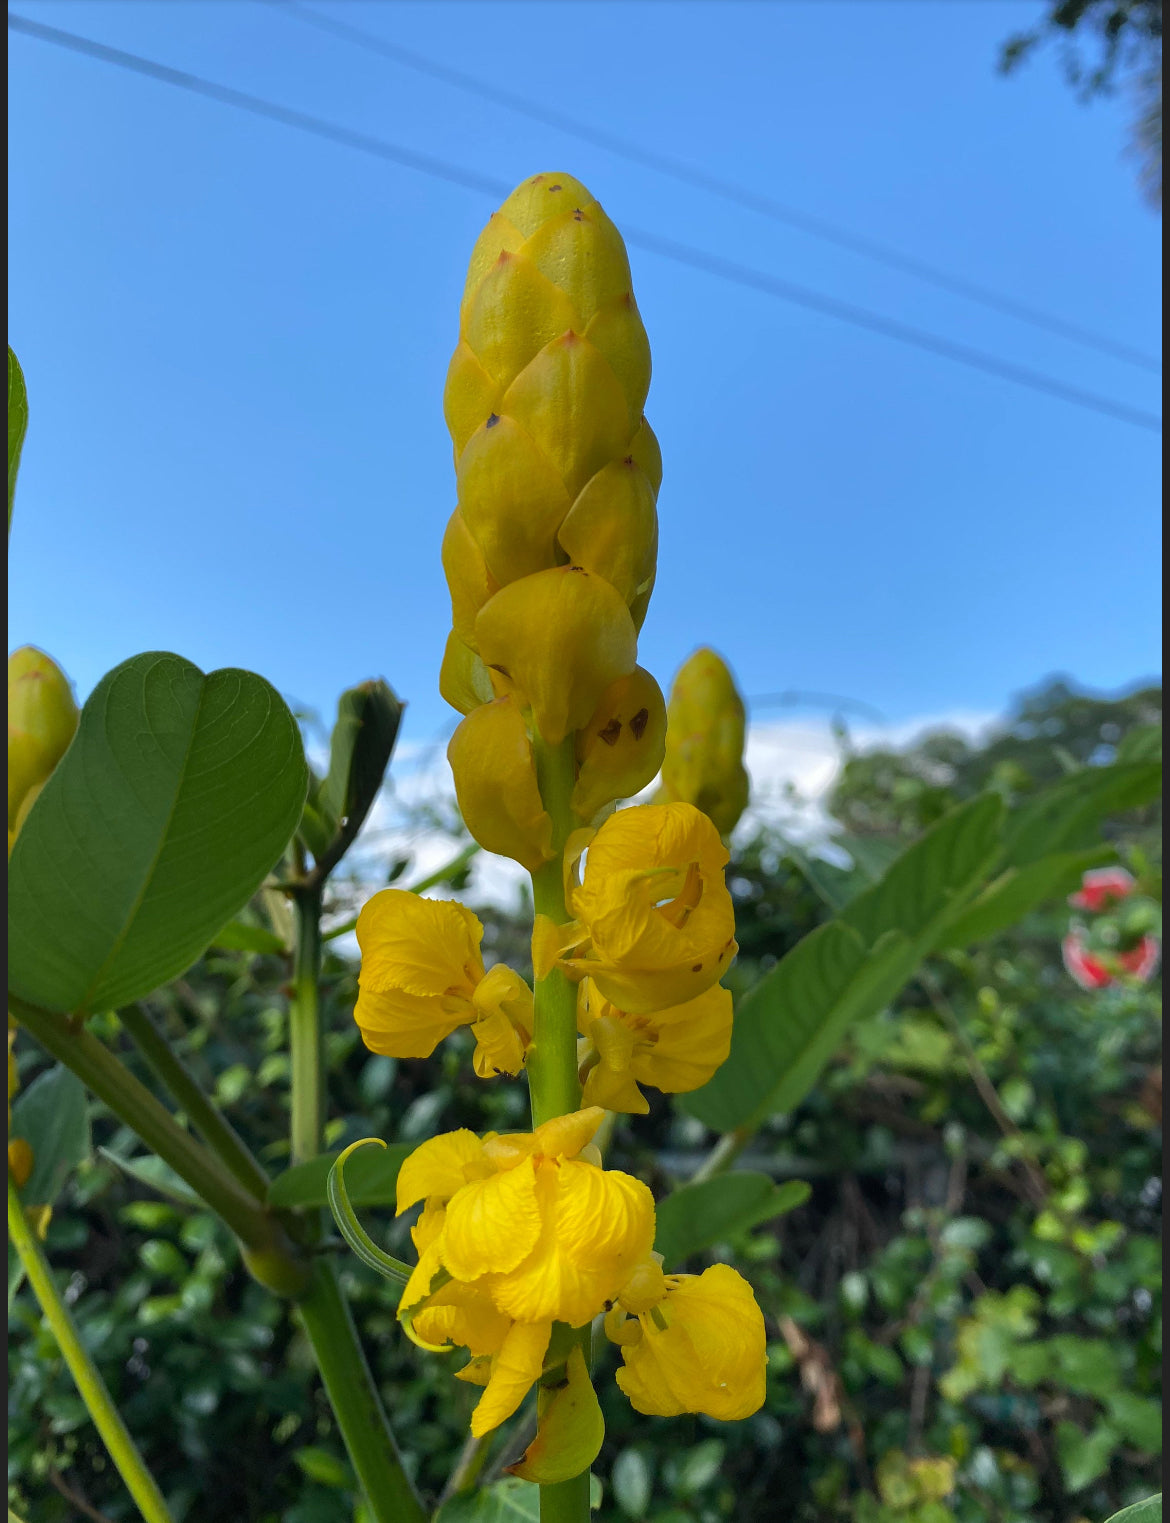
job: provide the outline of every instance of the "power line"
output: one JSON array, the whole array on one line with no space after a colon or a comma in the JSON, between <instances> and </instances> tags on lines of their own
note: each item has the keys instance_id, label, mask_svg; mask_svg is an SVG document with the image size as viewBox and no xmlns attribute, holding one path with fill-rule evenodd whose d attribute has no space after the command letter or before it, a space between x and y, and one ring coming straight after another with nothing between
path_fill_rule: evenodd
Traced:
<instances>
[{"instance_id":1,"label":"power line","mask_svg":"<svg viewBox=\"0 0 1170 1523\"><path fill-rule=\"evenodd\" d=\"M627 242L680 264L821 313L1059 399L1158 433L1162 424L1158 416L1064 384L1042 374L901 323L784 280L657 235L623 225ZM507 183L375 137L98 42L9 12L9 29L194 93L500 200L513 188Z\"/></svg>"},{"instance_id":2,"label":"power line","mask_svg":"<svg viewBox=\"0 0 1170 1523\"><path fill-rule=\"evenodd\" d=\"M448 66L350 24L319 13L293 0L266 0L284 14L431 77L676 180L729 201L1011 317L1160 375L1161 361L1141 351L951 273L901 251L781 203L775 199L620 136Z\"/></svg>"}]
</instances>

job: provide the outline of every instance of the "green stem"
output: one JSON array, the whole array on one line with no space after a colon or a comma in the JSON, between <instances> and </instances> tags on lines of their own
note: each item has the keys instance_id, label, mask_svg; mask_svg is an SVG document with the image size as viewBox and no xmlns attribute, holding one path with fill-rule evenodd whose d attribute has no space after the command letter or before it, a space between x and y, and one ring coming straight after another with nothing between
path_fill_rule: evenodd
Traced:
<instances>
[{"instance_id":1,"label":"green stem","mask_svg":"<svg viewBox=\"0 0 1170 1523\"><path fill-rule=\"evenodd\" d=\"M223 1220L249 1250L289 1261L286 1266L291 1271L298 1255L277 1221L253 1198L245 1193L220 1162L187 1132L144 1085L97 1038L69 1017L40 1009L9 993L8 1010L50 1053L81 1078L89 1089L152 1150L164 1160Z\"/></svg>"},{"instance_id":2,"label":"green stem","mask_svg":"<svg viewBox=\"0 0 1170 1523\"><path fill-rule=\"evenodd\" d=\"M269 1182L268 1176L227 1120L201 1088L190 1071L141 1005L135 1004L118 1011L122 1025L157 1078L168 1091L207 1145L247 1191L261 1201L266 1198Z\"/></svg>"},{"instance_id":3,"label":"green stem","mask_svg":"<svg viewBox=\"0 0 1170 1523\"><path fill-rule=\"evenodd\" d=\"M340 1293L333 1264L319 1259L314 1268L309 1292L297 1303L298 1314L313 1348L324 1386L352 1463L360 1481L374 1523L423 1523L424 1513L404 1468L346 1302Z\"/></svg>"},{"instance_id":4,"label":"green stem","mask_svg":"<svg viewBox=\"0 0 1170 1523\"><path fill-rule=\"evenodd\" d=\"M47 1263L25 1215L11 1175L8 1181L8 1233L44 1316L53 1333L78 1390L108 1452L146 1523L172 1523L164 1498L145 1465L110 1396L99 1373L86 1352L67 1309L56 1288Z\"/></svg>"},{"instance_id":5,"label":"green stem","mask_svg":"<svg viewBox=\"0 0 1170 1523\"><path fill-rule=\"evenodd\" d=\"M755 1126L745 1126L733 1130L722 1135L708 1156L699 1167L688 1182L692 1184L701 1183L726 1171L743 1150L754 1135L756 1130Z\"/></svg>"},{"instance_id":6,"label":"green stem","mask_svg":"<svg viewBox=\"0 0 1170 1523\"><path fill-rule=\"evenodd\" d=\"M577 1067L577 988L560 969L554 969L544 978L536 981L534 989L534 1040L527 1064L534 1126L579 1109L581 1093ZM535 912L561 925L569 919L564 898L564 846L577 822L569 804L575 780L575 740L571 734L560 746L550 747L537 736L534 741L538 780L544 805L552 820L554 857L532 876Z\"/></svg>"},{"instance_id":7,"label":"green stem","mask_svg":"<svg viewBox=\"0 0 1170 1523\"><path fill-rule=\"evenodd\" d=\"M295 933L290 1014L291 1082L291 1116L290 1135L291 1161L294 1165L315 1157L321 1151L324 1122L324 1069L323 1036L320 1020L320 993L322 886L313 884L293 890Z\"/></svg>"}]
</instances>

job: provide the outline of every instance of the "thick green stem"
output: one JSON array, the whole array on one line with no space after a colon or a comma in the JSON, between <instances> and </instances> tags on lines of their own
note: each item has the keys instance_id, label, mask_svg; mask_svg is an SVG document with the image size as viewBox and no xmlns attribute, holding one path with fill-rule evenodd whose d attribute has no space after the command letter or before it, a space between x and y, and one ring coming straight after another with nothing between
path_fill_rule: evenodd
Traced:
<instances>
[{"instance_id":1,"label":"thick green stem","mask_svg":"<svg viewBox=\"0 0 1170 1523\"><path fill-rule=\"evenodd\" d=\"M101 1376L82 1344L69 1313L55 1286L47 1263L22 1208L11 1174L8 1181L8 1234L44 1316L51 1329L83 1401L114 1464L147 1523L172 1523L164 1498L145 1465L108 1392Z\"/></svg>"},{"instance_id":2,"label":"thick green stem","mask_svg":"<svg viewBox=\"0 0 1170 1523\"><path fill-rule=\"evenodd\" d=\"M579 1109L581 1091L577 1066L576 988L560 969L553 969L547 976L536 981L534 991L534 1041L527 1065L534 1125ZM534 741L538 779L545 808L552 820L554 857L532 876L535 912L560 925L568 920L564 894L564 846L577 822L569 805L575 779L574 736L570 736L558 747L549 747L538 736Z\"/></svg>"},{"instance_id":3,"label":"thick green stem","mask_svg":"<svg viewBox=\"0 0 1170 1523\"><path fill-rule=\"evenodd\" d=\"M135 1004L118 1011L124 1028L159 1081L168 1091L207 1145L247 1191L261 1201L266 1198L269 1182L268 1176L230 1124L202 1089L144 1007Z\"/></svg>"},{"instance_id":4,"label":"thick green stem","mask_svg":"<svg viewBox=\"0 0 1170 1523\"><path fill-rule=\"evenodd\" d=\"M309 1292L298 1303L298 1313L314 1351L322 1380L349 1455L364 1492L374 1523L423 1523L424 1512L405 1471L370 1370L360 1347L357 1331L338 1286L333 1264L320 1260L315 1264Z\"/></svg>"},{"instance_id":5,"label":"thick green stem","mask_svg":"<svg viewBox=\"0 0 1170 1523\"><path fill-rule=\"evenodd\" d=\"M286 1258L291 1283L296 1277L298 1253L278 1222L253 1197L245 1193L220 1162L187 1132L154 1096L111 1051L74 1019L33 1006L9 993L9 1012L54 1056L79 1077L94 1094L182 1178L224 1221L249 1251L265 1256L266 1262Z\"/></svg>"},{"instance_id":6,"label":"thick green stem","mask_svg":"<svg viewBox=\"0 0 1170 1523\"><path fill-rule=\"evenodd\" d=\"M318 885L295 888L293 895L295 935L290 1014L291 1098L290 1148L292 1164L302 1163L321 1152L324 1123L324 1067L323 1036L320 1020L320 989L322 888Z\"/></svg>"}]
</instances>

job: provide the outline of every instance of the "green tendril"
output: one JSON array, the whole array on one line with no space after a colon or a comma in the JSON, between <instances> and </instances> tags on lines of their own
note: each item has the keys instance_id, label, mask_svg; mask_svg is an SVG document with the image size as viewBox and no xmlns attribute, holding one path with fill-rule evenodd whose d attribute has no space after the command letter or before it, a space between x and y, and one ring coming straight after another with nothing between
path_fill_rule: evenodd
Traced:
<instances>
[{"instance_id":1,"label":"green tendril","mask_svg":"<svg viewBox=\"0 0 1170 1523\"><path fill-rule=\"evenodd\" d=\"M338 1229L348 1246L361 1261L387 1279L404 1287L412 1273L411 1267L381 1250L363 1229L350 1202L343 1179L343 1165L354 1151L372 1143L385 1149L386 1143L379 1138L369 1137L353 1143L342 1151L330 1169L327 1184L327 1199Z\"/></svg>"}]
</instances>

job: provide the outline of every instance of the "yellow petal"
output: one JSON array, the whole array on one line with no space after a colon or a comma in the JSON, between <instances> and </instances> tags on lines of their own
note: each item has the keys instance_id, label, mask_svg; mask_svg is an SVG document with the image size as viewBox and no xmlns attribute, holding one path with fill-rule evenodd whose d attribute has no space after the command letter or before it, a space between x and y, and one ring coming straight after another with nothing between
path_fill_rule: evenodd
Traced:
<instances>
[{"instance_id":1,"label":"yellow petal","mask_svg":"<svg viewBox=\"0 0 1170 1523\"><path fill-rule=\"evenodd\" d=\"M556 466L516 418L504 410L489 415L468 441L457 463L457 489L461 515L480 548L489 574L501 585L557 564L555 534L573 499Z\"/></svg>"},{"instance_id":2,"label":"yellow petal","mask_svg":"<svg viewBox=\"0 0 1170 1523\"><path fill-rule=\"evenodd\" d=\"M591 478L573 502L557 532L557 539L572 562L608 579L628 605L650 585L654 574L658 544L658 522L653 489L641 468L628 455L609 462Z\"/></svg>"},{"instance_id":3,"label":"yellow petal","mask_svg":"<svg viewBox=\"0 0 1170 1523\"><path fill-rule=\"evenodd\" d=\"M619 1303L626 1311L636 1314L649 1310L660 1303L668 1294L667 1280L662 1271L662 1254L652 1253L637 1265L619 1295Z\"/></svg>"},{"instance_id":4,"label":"yellow petal","mask_svg":"<svg viewBox=\"0 0 1170 1523\"><path fill-rule=\"evenodd\" d=\"M495 696L488 672L480 657L451 631L448 637L440 670L439 689L444 700L462 714L469 714L480 704L492 701Z\"/></svg>"},{"instance_id":5,"label":"yellow petal","mask_svg":"<svg viewBox=\"0 0 1170 1523\"><path fill-rule=\"evenodd\" d=\"M623 1347L624 1367L617 1372L617 1382L640 1413L670 1416L688 1412L702 1413L721 1420L739 1420L757 1411L764 1402L767 1366L764 1322L749 1285L729 1266L715 1265L698 1276L668 1277L668 1298L641 1319L643 1338ZM664 1329L657 1326L656 1315L667 1323Z\"/></svg>"},{"instance_id":6,"label":"yellow petal","mask_svg":"<svg viewBox=\"0 0 1170 1523\"><path fill-rule=\"evenodd\" d=\"M491 1077L504 1073L515 1075L521 1071L531 1039L533 1023L533 999L531 991L520 976L504 964L499 964L488 972L477 988L474 1000L479 1016L471 1028L477 1044L474 1059L475 1070L480 1077Z\"/></svg>"},{"instance_id":7,"label":"yellow petal","mask_svg":"<svg viewBox=\"0 0 1170 1523\"><path fill-rule=\"evenodd\" d=\"M468 1182L468 1169L474 1169L483 1156L481 1140L468 1129L461 1129L423 1141L404 1161L398 1173L396 1185L396 1214L400 1214L418 1201L431 1197L447 1201Z\"/></svg>"},{"instance_id":8,"label":"yellow petal","mask_svg":"<svg viewBox=\"0 0 1170 1523\"><path fill-rule=\"evenodd\" d=\"M443 1263L457 1280L473 1281L486 1274L509 1273L529 1255L539 1240L542 1225L531 1161L526 1160L515 1168L469 1184L450 1200L442 1242Z\"/></svg>"},{"instance_id":9,"label":"yellow petal","mask_svg":"<svg viewBox=\"0 0 1170 1523\"><path fill-rule=\"evenodd\" d=\"M650 1107L629 1069L618 1071L599 1065L592 1068L586 1076L582 1097L583 1103L626 1114L647 1114Z\"/></svg>"},{"instance_id":10,"label":"yellow petal","mask_svg":"<svg viewBox=\"0 0 1170 1523\"><path fill-rule=\"evenodd\" d=\"M584 330L584 336L602 355L613 370L626 399L632 429L637 427L649 387L651 375L651 358L649 342L632 291L600 308Z\"/></svg>"},{"instance_id":11,"label":"yellow petal","mask_svg":"<svg viewBox=\"0 0 1170 1523\"><path fill-rule=\"evenodd\" d=\"M533 1385L540 1377L551 1334L551 1323L539 1324L515 1324L508 1333L499 1351L492 1360L491 1375L484 1392L471 1416L471 1431L474 1437L482 1437L503 1422L516 1411Z\"/></svg>"},{"instance_id":12,"label":"yellow petal","mask_svg":"<svg viewBox=\"0 0 1170 1523\"><path fill-rule=\"evenodd\" d=\"M690 1092L706 1082L728 1057L733 1027L733 1002L731 992L717 985L685 1004L657 1012L649 1018L658 1038L652 1047L636 1052L631 1059L631 1069L637 1079L667 1093Z\"/></svg>"},{"instance_id":13,"label":"yellow petal","mask_svg":"<svg viewBox=\"0 0 1170 1523\"><path fill-rule=\"evenodd\" d=\"M403 1058L427 1058L439 1043L470 1018L471 1010L466 1002L451 1001L449 1010L445 1008L445 1002L432 996L407 995L397 991L374 993L359 987L354 1016L365 1045L372 1052Z\"/></svg>"},{"instance_id":14,"label":"yellow petal","mask_svg":"<svg viewBox=\"0 0 1170 1523\"><path fill-rule=\"evenodd\" d=\"M592 819L606 804L635 794L652 782L662 763L666 733L666 708L655 678L639 666L629 676L619 679L606 690L588 724L579 731L577 746L579 774L571 799L571 808L581 818Z\"/></svg>"},{"instance_id":15,"label":"yellow petal","mask_svg":"<svg viewBox=\"0 0 1170 1523\"><path fill-rule=\"evenodd\" d=\"M506 1468L509 1473L538 1484L549 1485L568 1480L585 1472L598 1456L604 1437L604 1421L580 1346L574 1346L566 1361L564 1382L554 1389L541 1391L538 1400L538 1424L536 1436L519 1463Z\"/></svg>"},{"instance_id":16,"label":"yellow petal","mask_svg":"<svg viewBox=\"0 0 1170 1523\"><path fill-rule=\"evenodd\" d=\"M511 858L533 873L552 857L552 823L541 799L531 741L518 705L513 698L505 697L474 709L457 728L447 748L460 811L470 833L488 851Z\"/></svg>"},{"instance_id":17,"label":"yellow petal","mask_svg":"<svg viewBox=\"0 0 1170 1523\"><path fill-rule=\"evenodd\" d=\"M434 1350L454 1346L465 1347L474 1358L496 1354L503 1344L512 1324L495 1307L488 1296L474 1287L451 1280L432 1294L424 1307L416 1312L411 1321L412 1335L417 1343L425 1343Z\"/></svg>"},{"instance_id":18,"label":"yellow petal","mask_svg":"<svg viewBox=\"0 0 1170 1523\"><path fill-rule=\"evenodd\" d=\"M521 702L531 707L537 728L547 742L558 745L565 735L587 723L607 687L635 669L636 633L626 605L608 582L583 570L567 566L544 571L504 587L482 608L476 623L477 641L486 665L501 673L512 685Z\"/></svg>"},{"instance_id":19,"label":"yellow petal","mask_svg":"<svg viewBox=\"0 0 1170 1523\"><path fill-rule=\"evenodd\" d=\"M421 996L443 996L470 999L484 971L479 950L484 928L476 916L463 905L453 901L430 900L409 892L390 888L382 890L367 901L359 916L356 931L362 954L361 985L372 992L400 991Z\"/></svg>"}]
</instances>

